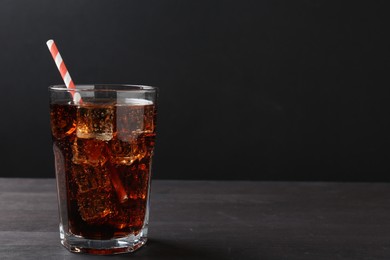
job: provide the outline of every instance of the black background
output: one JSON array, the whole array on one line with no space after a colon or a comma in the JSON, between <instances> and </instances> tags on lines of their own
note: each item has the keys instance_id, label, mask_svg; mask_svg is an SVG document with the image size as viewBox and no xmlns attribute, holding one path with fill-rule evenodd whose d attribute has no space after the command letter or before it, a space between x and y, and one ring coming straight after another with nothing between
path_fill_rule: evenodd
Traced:
<instances>
[{"instance_id":1,"label":"black background","mask_svg":"<svg viewBox=\"0 0 390 260\"><path fill-rule=\"evenodd\" d=\"M389 25L385 5L379 1L327 1L323 0L273 1L172 1L98 1L0 0L0 111L1 177L55 177L49 124L48 85L63 83L44 42L51 38L55 39L75 83L126 83L152 85L160 88L158 135L154 164L154 177L162 179L239 179L262 180L390 181L389 150L390 119L389 98Z\"/></svg>"}]
</instances>

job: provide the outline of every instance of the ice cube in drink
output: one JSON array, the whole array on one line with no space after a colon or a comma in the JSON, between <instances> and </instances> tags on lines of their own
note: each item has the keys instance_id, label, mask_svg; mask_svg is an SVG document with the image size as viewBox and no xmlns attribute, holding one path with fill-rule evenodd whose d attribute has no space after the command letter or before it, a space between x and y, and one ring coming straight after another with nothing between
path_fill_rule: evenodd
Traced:
<instances>
[{"instance_id":1,"label":"ice cube in drink","mask_svg":"<svg viewBox=\"0 0 390 260\"><path fill-rule=\"evenodd\" d=\"M74 106L64 106L56 104L51 105L50 114L52 135L54 139L61 139L66 137L72 135L76 128L76 112L77 108Z\"/></svg>"},{"instance_id":2,"label":"ice cube in drink","mask_svg":"<svg viewBox=\"0 0 390 260\"><path fill-rule=\"evenodd\" d=\"M139 135L146 132L154 132L155 111L155 107L151 101L141 99L125 98L122 104L116 107L117 133L117 139L124 141L131 142L136 141Z\"/></svg>"},{"instance_id":3,"label":"ice cube in drink","mask_svg":"<svg viewBox=\"0 0 390 260\"><path fill-rule=\"evenodd\" d=\"M123 104L117 106L116 111L117 124L116 127L116 138L109 142L110 148L110 160L115 164L120 164L131 165L135 160L140 160L147 155L147 144L144 137L146 133L154 135L155 108L150 101L139 99L125 99Z\"/></svg>"},{"instance_id":4,"label":"ice cube in drink","mask_svg":"<svg viewBox=\"0 0 390 260\"><path fill-rule=\"evenodd\" d=\"M107 143L98 139L87 139L75 137L74 141L72 145L73 158L72 159L73 163L78 164L91 165L93 166L104 165L107 160Z\"/></svg>"},{"instance_id":5,"label":"ice cube in drink","mask_svg":"<svg viewBox=\"0 0 390 260\"><path fill-rule=\"evenodd\" d=\"M79 106L77 110L77 120L76 124L77 130L77 137L86 139L89 138L105 141L111 140L113 136L114 126L114 108L113 104L106 104L98 105L90 103L86 103Z\"/></svg>"}]
</instances>

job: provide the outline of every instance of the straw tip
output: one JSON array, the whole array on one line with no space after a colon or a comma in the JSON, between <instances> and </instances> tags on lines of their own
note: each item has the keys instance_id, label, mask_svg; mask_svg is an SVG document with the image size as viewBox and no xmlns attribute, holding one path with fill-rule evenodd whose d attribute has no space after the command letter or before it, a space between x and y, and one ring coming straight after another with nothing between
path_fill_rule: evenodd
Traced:
<instances>
[{"instance_id":1,"label":"straw tip","mask_svg":"<svg viewBox=\"0 0 390 260\"><path fill-rule=\"evenodd\" d=\"M46 43L49 48L51 47L54 42L52 39L49 39Z\"/></svg>"}]
</instances>

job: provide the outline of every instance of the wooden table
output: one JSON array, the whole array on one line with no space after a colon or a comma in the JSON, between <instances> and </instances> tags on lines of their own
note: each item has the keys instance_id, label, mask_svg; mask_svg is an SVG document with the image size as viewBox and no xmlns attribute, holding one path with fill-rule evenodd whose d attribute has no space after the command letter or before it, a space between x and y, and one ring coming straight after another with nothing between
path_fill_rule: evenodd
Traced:
<instances>
[{"instance_id":1,"label":"wooden table","mask_svg":"<svg viewBox=\"0 0 390 260\"><path fill-rule=\"evenodd\" d=\"M153 181L152 186L150 229L150 239L145 247L132 254L120 255L110 257L73 254L61 246L59 240L55 179L10 179L0 178L0 259L201 259L315 259L390 259L390 184L384 183L267 182L223 181Z\"/></svg>"}]
</instances>

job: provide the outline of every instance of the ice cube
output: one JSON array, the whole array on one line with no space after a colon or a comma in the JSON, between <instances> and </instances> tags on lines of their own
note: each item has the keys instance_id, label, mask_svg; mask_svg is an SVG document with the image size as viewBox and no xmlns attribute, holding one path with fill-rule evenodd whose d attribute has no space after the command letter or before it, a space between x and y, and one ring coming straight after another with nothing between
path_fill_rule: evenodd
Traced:
<instances>
[{"instance_id":1,"label":"ice cube","mask_svg":"<svg viewBox=\"0 0 390 260\"><path fill-rule=\"evenodd\" d=\"M126 178L130 181L126 183L126 187L129 191L128 196L132 199L146 199L147 194L148 192L149 172L149 168L150 162L144 159L137 164L137 169L134 171L128 171L130 172L126 173L132 177Z\"/></svg>"},{"instance_id":2,"label":"ice cube","mask_svg":"<svg viewBox=\"0 0 390 260\"><path fill-rule=\"evenodd\" d=\"M118 228L129 228L135 231L139 230L142 228L145 216L147 199L148 194L149 176L150 156L147 156L142 159L136 161L130 165L118 165L116 169L118 174L123 178L123 185L127 191L128 199L120 204L117 204L117 214L110 218L109 223Z\"/></svg>"},{"instance_id":3,"label":"ice cube","mask_svg":"<svg viewBox=\"0 0 390 260\"><path fill-rule=\"evenodd\" d=\"M154 125L155 111L151 101L140 99L126 99L127 104L122 104L118 106L116 110L117 134L117 138L121 140L131 142L137 139L139 135L145 132L154 132Z\"/></svg>"},{"instance_id":4,"label":"ice cube","mask_svg":"<svg viewBox=\"0 0 390 260\"><path fill-rule=\"evenodd\" d=\"M93 192L95 190L103 188L103 189L110 190L111 186L109 173L106 167L97 167L86 165L78 165L74 164L72 168L72 177L78 188L78 193Z\"/></svg>"},{"instance_id":5,"label":"ice cube","mask_svg":"<svg viewBox=\"0 0 390 260\"><path fill-rule=\"evenodd\" d=\"M113 136L114 122L114 105L101 105L84 104L77 108L77 129L76 133L78 138L92 138L101 140L106 141L111 140Z\"/></svg>"},{"instance_id":6,"label":"ice cube","mask_svg":"<svg viewBox=\"0 0 390 260\"><path fill-rule=\"evenodd\" d=\"M105 165L96 167L85 165L80 165L72 164L72 178L77 187L76 198L80 215L83 220L91 224L102 223L106 222L112 215L116 214L115 198L113 197L114 193L111 183L109 170Z\"/></svg>"},{"instance_id":7,"label":"ice cube","mask_svg":"<svg viewBox=\"0 0 390 260\"><path fill-rule=\"evenodd\" d=\"M69 105L64 105L54 104L50 106L50 110L51 126L53 136L57 139L60 139L70 135L75 131L76 127L75 114L76 116L76 107Z\"/></svg>"},{"instance_id":8,"label":"ice cube","mask_svg":"<svg viewBox=\"0 0 390 260\"><path fill-rule=\"evenodd\" d=\"M130 228L132 230L137 234L143 226L145 217L146 209L146 201L142 199L128 199L125 204L121 204L116 215L109 219L109 224L116 227L120 229L126 228Z\"/></svg>"},{"instance_id":9,"label":"ice cube","mask_svg":"<svg viewBox=\"0 0 390 260\"><path fill-rule=\"evenodd\" d=\"M97 189L92 192L86 192L77 194L77 201L80 215L82 219L90 224L100 224L104 223L109 220L111 216L115 215L116 211L115 208L115 204L112 197L113 197L112 192L102 189Z\"/></svg>"},{"instance_id":10,"label":"ice cube","mask_svg":"<svg viewBox=\"0 0 390 260\"><path fill-rule=\"evenodd\" d=\"M151 157L147 156L142 159L136 161L130 165L117 165L117 173L122 176L124 189L127 191L128 198L133 199L146 199L148 191L149 175L150 171L150 163Z\"/></svg>"},{"instance_id":11,"label":"ice cube","mask_svg":"<svg viewBox=\"0 0 390 260\"><path fill-rule=\"evenodd\" d=\"M143 139L139 140L135 140L130 142L114 139L109 142L109 150L110 162L114 164L125 165L131 165L136 159L140 160L146 155L147 151L145 143Z\"/></svg>"},{"instance_id":12,"label":"ice cube","mask_svg":"<svg viewBox=\"0 0 390 260\"><path fill-rule=\"evenodd\" d=\"M75 138L74 142L72 146L73 156L72 161L76 164L89 165L94 166L103 165L108 159L106 153L107 148L107 144L103 141L93 139L89 139Z\"/></svg>"}]
</instances>

